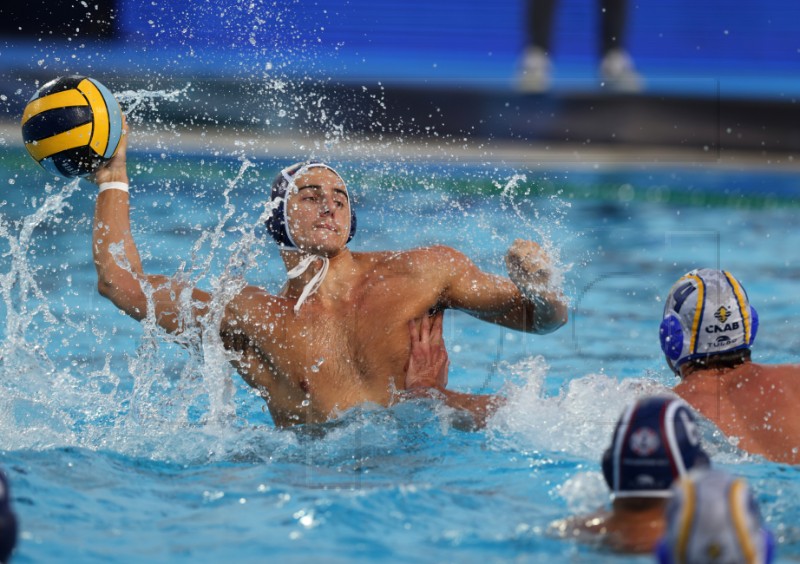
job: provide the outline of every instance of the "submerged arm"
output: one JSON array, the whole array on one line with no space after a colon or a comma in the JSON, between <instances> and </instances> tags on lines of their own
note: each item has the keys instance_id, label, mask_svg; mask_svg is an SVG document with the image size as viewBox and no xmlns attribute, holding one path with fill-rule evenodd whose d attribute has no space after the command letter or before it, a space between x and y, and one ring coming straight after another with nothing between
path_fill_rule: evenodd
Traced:
<instances>
[{"instance_id":1,"label":"submerged arm","mask_svg":"<svg viewBox=\"0 0 800 564\"><path fill-rule=\"evenodd\" d=\"M148 312L148 302L145 288L152 289L152 301L156 322L169 331L179 331L181 327L179 314L181 293L187 290L191 291L195 317L203 313L209 298L208 294L199 290L189 290L173 279L166 276L144 274L139 253L131 233L129 195L126 191L118 189L107 189L99 193L97 197L93 230L93 255L98 277L98 291L126 313L138 320L145 318ZM111 182L129 183L126 162L128 133L124 133L115 156L95 173L93 180L99 185Z\"/></svg>"}]
</instances>

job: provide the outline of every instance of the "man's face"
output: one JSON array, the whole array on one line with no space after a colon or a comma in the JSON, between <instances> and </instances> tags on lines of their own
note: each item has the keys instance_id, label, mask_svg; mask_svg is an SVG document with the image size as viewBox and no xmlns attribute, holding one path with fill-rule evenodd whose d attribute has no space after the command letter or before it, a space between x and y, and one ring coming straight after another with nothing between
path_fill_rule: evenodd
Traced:
<instances>
[{"instance_id":1,"label":"man's face","mask_svg":"<svg viewBox=\"0 0 800 564\"><path fill-rule=\"evenodd\" d=\"M290 190L287 202L287 211L288 227L294 241L301 250L329 257L338 253L345 245L349 236L351 216L350 204L346 190L339 177L333 171L320 167L315 167L294 178L295 190Z\"/></svg>"}]
</instances>

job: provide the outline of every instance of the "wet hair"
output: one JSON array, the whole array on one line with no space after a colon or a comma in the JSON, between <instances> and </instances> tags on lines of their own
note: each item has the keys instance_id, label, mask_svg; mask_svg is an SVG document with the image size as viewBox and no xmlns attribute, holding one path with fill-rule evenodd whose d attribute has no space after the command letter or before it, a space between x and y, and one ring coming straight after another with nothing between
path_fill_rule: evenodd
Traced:
<instances>
[{"instance_id":1,"label":"wet hair","mask_svg":"<svg viewBox=\"0 0 800 564\"><path fill-rule=\"evenodd\" d=\"M729 369L743 364L751 359L751 349L741 349L728 352L710 355L693 359L686 364L687 367L691 367L705 369Z\"/></svg>"}]
</instances>

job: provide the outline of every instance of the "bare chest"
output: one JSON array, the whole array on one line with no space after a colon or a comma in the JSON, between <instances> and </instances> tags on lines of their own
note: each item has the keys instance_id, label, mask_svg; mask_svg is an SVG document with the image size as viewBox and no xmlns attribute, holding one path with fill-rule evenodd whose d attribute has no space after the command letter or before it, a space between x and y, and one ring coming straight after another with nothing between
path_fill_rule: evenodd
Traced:
<instances>
[{"instance_id":1,"label":"bare chest","mask_svg":"<svg viewBox=\"0 0 800 564\"><path fill-rule=\"evenodd\" d=\"M275 417L277 412L293 414L305 421L323 421L366 401L387 406L394 390L403 389L404 371L409 349L408 321L425 313L436 304L437 294L432 291L411 291L379 283L366 285L347 299L327 300L315 297L304 304L298 313L290 311L280 319L269 337L258 339L257 349L265 362L248 363L246 380L267 390L270 409Z\"/></svg>"}]
</instances>

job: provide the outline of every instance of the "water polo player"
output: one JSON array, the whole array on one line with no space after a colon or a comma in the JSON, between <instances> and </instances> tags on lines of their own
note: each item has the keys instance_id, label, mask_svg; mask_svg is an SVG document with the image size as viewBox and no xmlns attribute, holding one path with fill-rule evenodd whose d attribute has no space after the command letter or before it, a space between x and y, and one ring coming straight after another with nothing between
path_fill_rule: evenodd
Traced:
<instances>
[{"instance_id":1,"label":"water polo player","mask_svg":"<svg viewBox=\"0 0 800 564\"><path fill-rule=\"evenodd\" d=\"M573 538L585 541L599 542L619 552L632 553L652 552L665 530L664 511L668 500L672 494L671 486L676 479L686 475L690 469L709 467L709 458L702 448L694 414L687 404L678 398L664 395L641 398L627 407L616 424L611 443L602 458L603 474L612 496L611 511L603 509L590 515L569 518L553 523L550 528L551 533L562 538Z\"/></svg>"},{"instance_id":2,"label":"water polo player","mask_svg":"<svg viewBox=\"0 0 800 564\"><path fill-rule=\"evenodd\" d=\"M775 461L796 464L800 463L800 411L796 408L800 403L800 365L764 365L751 362L751 348L758 332L759 318L742 284L729 272L711 269L699 269L687 273L673 285L666 300L663 319L660 328L660 341L668 364L682 380L673 390L701 414L716 424L725 435L736 439L739 448Z\"/></svg>"},{"instance_id":3,"label":"water polo player","mask_svg":"<svg viewBox=\"0 0 800 564\"><path fill-rule=\"evenodd\" d=\"M270 220L272 234L285 233L281 255L289 274L287 282L277 296L255 286L245 286L233 296L215 296L174 277L145 273L131 232L125 135L117 155L93 177L99 186L92 243L100 293L138 321L148 316L169 332L182 332L188 325L215 324L226 348L237 353L233 364L246 382L262 392L277 426L325 421L365 401L388 406L404 388L405 366L409 357L408 321L425 317L431 310L460 309L480 319L522 331L548 333L566 323L567 307L559 289L550 287L551 266L548 256L533 242L517 240L505 255L510 278L485 273L463 254L444 245L398 252L352 253L347 245L356 228L349 195L342 177L329 166L318 163L299 164L282 171L272 188L277 216ZM460 396L445 396L447 402L459 408Z\"/></svg>"},{"instance_id":4,"label":"water polo player","mask_svg":"<svg viewBox=\"0 0 800 564\"><path fill-rule=\"evenodd\" d=\"M769 564L774 561L776 543L772 534L765 526L755 498L744 480L718 469L698 468L690 472L673 485L673 493L666 510L666 533L656 547L657 560L659 564L704 564L716 562L728 564Z\"/></svg>"}]
</instances>

